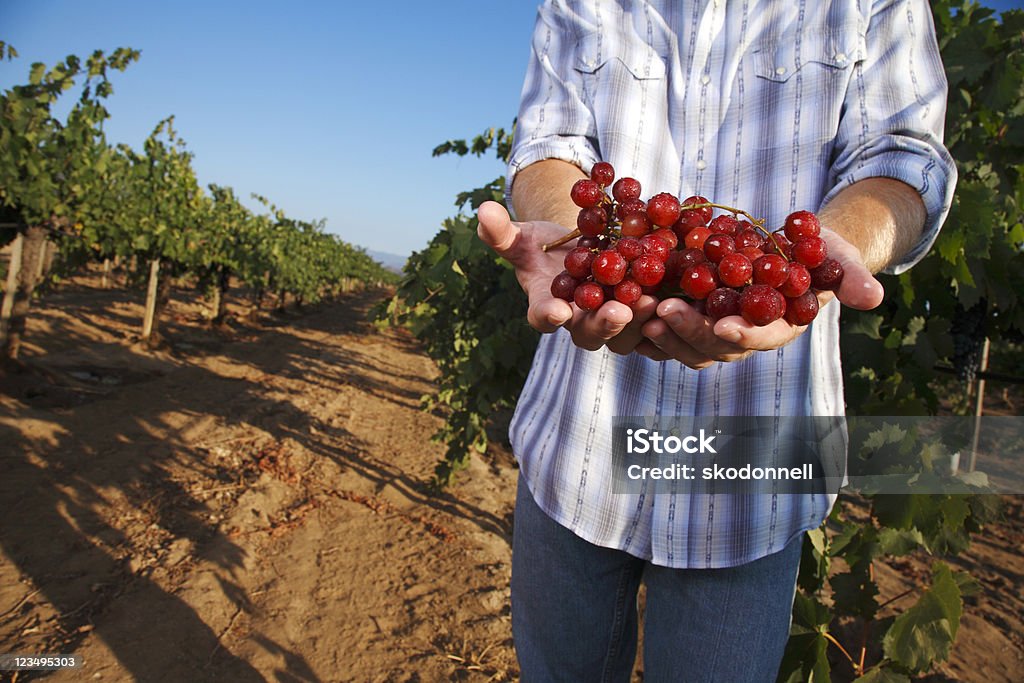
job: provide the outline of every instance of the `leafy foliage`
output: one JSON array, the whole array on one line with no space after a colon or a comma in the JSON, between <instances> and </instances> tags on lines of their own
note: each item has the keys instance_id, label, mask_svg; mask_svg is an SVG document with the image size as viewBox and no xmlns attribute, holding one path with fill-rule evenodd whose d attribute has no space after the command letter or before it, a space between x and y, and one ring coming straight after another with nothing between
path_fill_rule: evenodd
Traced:
<instances>
[{"instance_id":1,"label":"leafy foliage","mask_svg":"<svg viewBox=\"0 0 1024 683\"><path fill-rule=\"evenodd\" d=\"M136 50L120 48L107 55L98 50L85 60L72 55L49 69L43 64L32 64L27 84L14 86L0 96L0 209L24 230L40 225L59 247L61 261L71 267L94 258L133 257L142 262L159 259L162 271L175 275L193 273L205 282L216 279L222 287L231 273L260 290L271 287L281 294L289 293L301 301L312 302L338 289L342 281L391 282L397 278L364 252L325 232L324 223L293 220L271 206L273 216L258 216L241 204L231 189L211 184L208 194L199 184L192 165L193 155L173 127L173 117L160 121L139 152L125 145L109 146L101 125L110 116L102 102L113 93L109 72L123 70L140 57ZM53 108L62 95L78 87L79 97L63 121L57 118ZM16 51L0 41L0 57L14 58ZM14 237L7 231L1 236L5 242Z\"/></svg>"},{"instance_id":2,"label":"leafy foliage","mask_svg":"<svg viewBox=\"0 0 1024 683\"><path fill-rule=\"evenodd\" d=\"M888 295L884 306L871 312L844 311L843 363L848 373L847 400L851 410L861 414L934 414L940 401L933 369L938 362L954 363L954 337L977 344L987 336L995 342L1019 341L1024 324L1020 293L1024 291L1024 226L1021 215L1024 186L1024 11L1006 11L997 22L991 10L970 2L936 1L931 5L949 85L945 141L958 165L959 180L951 211L931 253L911 270L897 277L882 276ZM973 315L981 318L981 324L966 324Z\"/></svg>"},{"instance_id":3,"label":"leafy foliage","mask_svg":"<svg viewBox=\"0 0 1024 683\"><path fill-rule=\"evenodd\" d=\"M445 457L435 468L435 485L448 485L457 470L466 464L471 451L484 452L488 442L486 423L495 410L511 406L524 383L539 335L525 322L526 298L519 287L513 269L476 238L477 218L460 214L445 221L442 228L423 251L412 255L396 294L379 316L410 327L442 371L438 392L425 400L426 407L444 406L450 413L445 425L434 437L448 445ZM499 158L507 160L511 144L511 133L490 129L467 144L464 140L449 141L435 149L434 154L482 154L492 148ZM456 204L460 209L468 205L472 211L487 199L504 203L504 178L499 178L484 186L459 195Z\"/></svg>"}]
</instances>

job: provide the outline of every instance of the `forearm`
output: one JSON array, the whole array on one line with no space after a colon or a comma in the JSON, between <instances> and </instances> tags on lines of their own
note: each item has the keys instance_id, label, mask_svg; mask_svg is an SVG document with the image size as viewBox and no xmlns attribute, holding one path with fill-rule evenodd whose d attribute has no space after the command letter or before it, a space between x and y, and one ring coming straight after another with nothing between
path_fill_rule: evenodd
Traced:
<instances>
[{"instance_id":1,"label":"forearm","mask_svg":"<svg viewBox=\"0 0 1024 683\"><path fill-rule=\"evenodd\" d=\"M896 262L916 244L923 232L926 216L926 209L921 197L915 189L901 181L889 178L875 177L856 182L840 192L818 213L822 225L835 231L859 249L867 267L872 272L878 272Z\"/></svg>"},{"instance_id":2,"label":"forearm","mask_svg":"<svg viewBox=\"0 0 1024 683\"><path fill-rule=\"evenodd\" d=\"M577 166L558 159L549 159L528 165L515 176L512 192L512 202L517 221L547 221L559 224L569 229L575 229L579 208L575 206L570 198L570 189L577 180L586 176Z\"/></svg>"}]
</instances>

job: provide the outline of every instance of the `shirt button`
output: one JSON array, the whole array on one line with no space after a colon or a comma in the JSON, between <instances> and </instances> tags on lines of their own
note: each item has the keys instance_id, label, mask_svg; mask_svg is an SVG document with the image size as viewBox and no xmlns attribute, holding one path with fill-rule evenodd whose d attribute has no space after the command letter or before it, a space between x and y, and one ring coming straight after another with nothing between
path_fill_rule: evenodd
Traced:
<instances>
[{"instance_id":1,"label":"shirt button","mask_svg":"<svg viewBox=\"0 0 1024 683\"><path fill-rule=\"evenodd\" d=\"M775 73L780 76L785 74L787 70L786 67L780 66L775 69Z\"/></svg>"},{"instance_id":2,"label":"shirt button","mask_svg":"<svg viewBox=\"0 0 1024 683\"><path fill-rule=\"evenodd\" d=\"M696 168L699 170L704 170L707 166L706 162L702 159L701 159L696 162Z\"/></svg>"},{"instance_id":3,"label":"shirt button","mask_svg":"<svg viewBox=\"0 0 1024 683\"><path fill-rule=\"evenodd\" d=\"M843 64L847 61L847 57L844 53L840 52L835 55L835 59L838 64Z\"/></svg>"},{"instance_id":4,"label":"shirt button","mask_svg":"<svg viewBox=\"0 0 1024 683\"><path fill-rule=\"evenodd\" d=\"M706 74L702 76L701 81L702 84L707 85L710 81L710 77Z\"/></svg>"}]
</instances>

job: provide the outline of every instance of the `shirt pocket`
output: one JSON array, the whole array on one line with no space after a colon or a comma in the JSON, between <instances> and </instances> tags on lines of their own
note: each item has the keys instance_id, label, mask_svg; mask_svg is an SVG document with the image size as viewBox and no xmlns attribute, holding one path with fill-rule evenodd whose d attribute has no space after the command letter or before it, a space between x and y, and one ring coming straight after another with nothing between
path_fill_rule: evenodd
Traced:
<instances>
[{"instance_id":1,"label":"shirt pocket","mask_svg":"<svg viewBox=\"0 0 1024 683\"><path fill-rule=\"evenodd\" d=\"M855 66L866 58L866 42L864 32L855 25L848 29L818 30L809 27L800 33L786 32L781 38L756 44L749 54L752 65L754 87L747 90L747 96L754 98L758 108L771 114L770 122L760 125L758 147L773 149L798 145L803 163L817 162L827 157L838 133L848 91L855 72Z\"/></svg>"},{"instance_id":2,"label":"shirt pocket","mask_svg":"<svg viewBox=\"0 0 1024 683\"><path fill-rule=\"evenodd\" d=\"M656 49L628 27L585 35L578 40L572 66L580 81L582 104L592 114L600 155L618 166L625 165L618 155L627 139L634 139L633 150L636 144L642 144L640 153L630 152L631 158L657 158L660 153L656 147L664 142L659 131L667 130L669 101L666 62ZM631 167L633 174L639 170Z\"/></svg>"},{"instance_id":3,"label":"shirt pocket","mask_svg":"<svg viewBox=\"0 0 1024 683\"><path fill-rule=\"evenodd\" d=\"M623 71L638 80L662 79L666 77L666 69L661 57L652 47L636 35L623 31L585 34L577 42L574 68L585 77L599 75L602 70L614 71L621 74Z\"/></svg>"},{"instance_id":4,"label":"shirt pocket","mask_svg":"<svg viewBox=\"0 0 1024 683\"><path fill-rule=\"evenodd\" d=\"M762 43L754 47L751 52L756 77L778 83L787 83L801 71L813 78L836 76L851 71L853 65L864 60L866 53L866 41L864 32L859 28L826 31L806 30L800 35L786 35L779 39Z\"/></svg>"}]
</instances>

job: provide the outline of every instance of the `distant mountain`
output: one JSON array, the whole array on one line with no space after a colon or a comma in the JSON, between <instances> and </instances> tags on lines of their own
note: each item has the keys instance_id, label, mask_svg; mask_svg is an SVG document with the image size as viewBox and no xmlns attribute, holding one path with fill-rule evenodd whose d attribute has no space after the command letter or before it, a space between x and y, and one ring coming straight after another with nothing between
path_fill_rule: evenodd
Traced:
<instances>
[{"instance_id":1,"label":"distant mountain","mask_svg":"<svg viewBox=\"0 0 1024 683\"><path fill-rule=\"evenodd\" d=\"M366 254L383 265L388 269L394 272L401 274L405 264L408 259L408 255L403 256L390 253L366 249Z\"/></svg>"}]
</instances>

